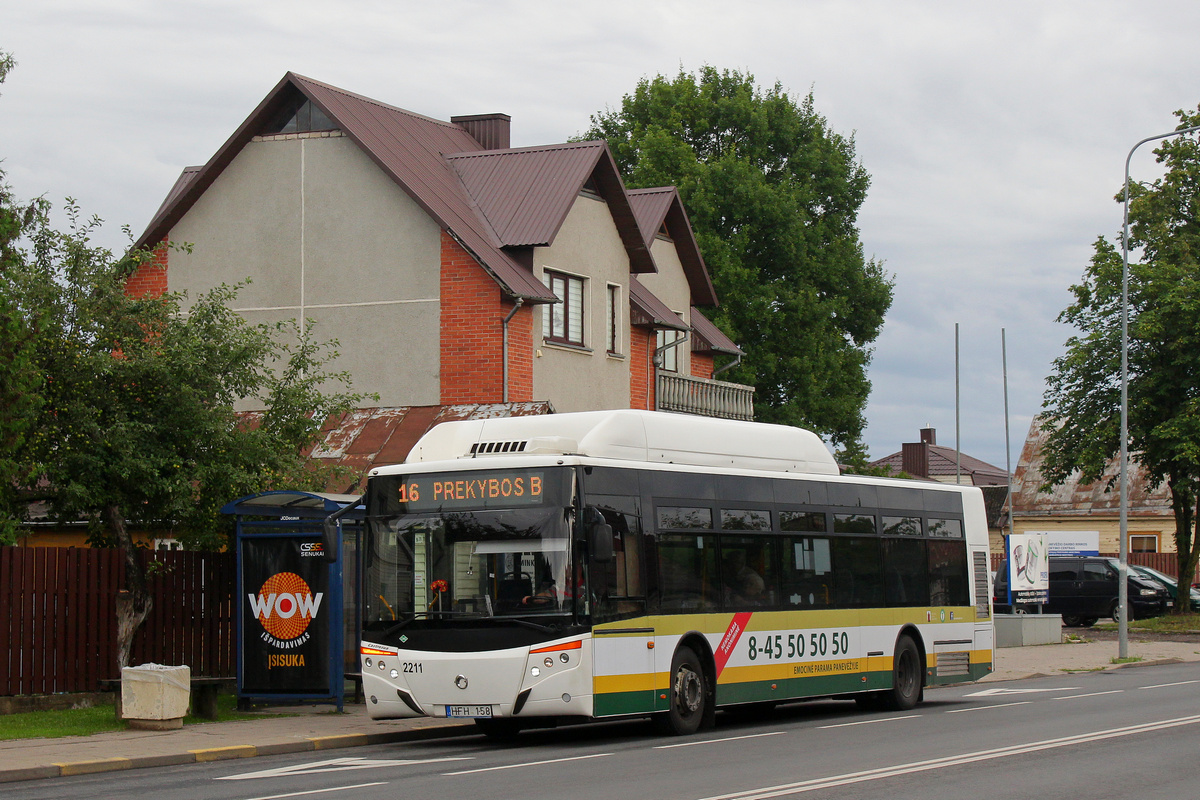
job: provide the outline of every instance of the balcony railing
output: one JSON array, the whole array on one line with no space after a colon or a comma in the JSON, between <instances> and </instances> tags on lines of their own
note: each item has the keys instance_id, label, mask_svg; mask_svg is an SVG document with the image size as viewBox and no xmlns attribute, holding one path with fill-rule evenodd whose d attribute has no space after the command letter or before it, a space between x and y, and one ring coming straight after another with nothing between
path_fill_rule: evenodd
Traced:
<instances>
[{"instance_id":1,"label":"balcony railing","mask_svg":"<svg viewBox=\"0 0 1200 800\"><path fill-rule=\"evenodd\" d=\"M692 377L670 372L658 371L656 383L656 410L687 413L704 416L744 420L753 420L753 401L754 387L715 380Z\"/></svg>"}]
</instances>

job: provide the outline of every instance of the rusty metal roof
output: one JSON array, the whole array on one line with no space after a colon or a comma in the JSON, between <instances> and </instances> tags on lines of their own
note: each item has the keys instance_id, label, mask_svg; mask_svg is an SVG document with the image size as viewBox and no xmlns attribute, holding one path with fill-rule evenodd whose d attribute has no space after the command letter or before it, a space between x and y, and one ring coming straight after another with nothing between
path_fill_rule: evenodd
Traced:
<instances>
[{"instance_id":1,"label":"rusty metal roof","mask_svg":"<svg viewBox=\"0 0 1200 800\"><path fill-rule=\"evenodd\" d=\"M309 457L317 463L349 468L351 475L343 485L327 486L328 491L361 492L368 471L377 466L402 463L417 440L432 427L446 421L500 417L537 415L554 413L549 401L534 401L489 404L473 404L438 406L389 407L355 409L329 421L323 429L319 443L312 449Z\"/></svg>"},{"instance_id":2,"label":"rusty metal roof","mask_svg":"<svg viewBox=\"0 0 1200 800\"><path fill-rule=\"evenodd\" d=\"M1119 463L1116 458L1111 461L1100 479L1091 483L1081 483L1077 474L1067 481L1046 491L1041 491L1040 486L1045 481L1042 470L1044 459L1043 451L1049 433L1041 428L1041 418L1034 418L1014 474L1013 493L1014 516L1084 516L1097 513L1118 515L1120 506L1118 485ZM1150 485L1146 471L1132 459L1129 465L1129 512L1131 516L1169 516L1173 515L1169 490L1165 483L1158 486Z\"/></svg>"},{"instance_id":3,"label":"rusty metal roof","mask_svg":"<svg viewBox=\"0 0 1200 800\"><path fill-rule=\"evenodd\" d=\"M706 265L701 254L681 199L675 187L658 187L628 191L629 200L634 210L638 226L648 248L664 227L673 242L690 287L692 305L717 306L718 302Z\"/></svg>"},{"instance_id":4,"label":"rusty metal roof","mask_svg":"<svg viewBox=\"0 0 1200 800\"><path fill-rule=\"evenodd\" d=\"M694 305L690 310L690 322L694 332L694 340L692 348L694 352L710 352L737 355L745 353L713 323L704 316Z\"/></svg>"},{"instance_id":5,"label":"rusty metal roof","mask_svg":"<svg viewBox=\"0 0 1200 800\"><path fill-rule=\"evenodd\" d=\"M460 180L444 156L455 153L480 150L482 146L460 126L419 115L289 72L203 167L187 180L177 181L178 192L163 205L136 244L151 247L161 241L247 143L299 93L310 100L446 230L458 240L510 296L521 297L530 302L556 302L554 295L527 269L502 250L500 242L474 208Z\"/></svg>"}]
</instances>

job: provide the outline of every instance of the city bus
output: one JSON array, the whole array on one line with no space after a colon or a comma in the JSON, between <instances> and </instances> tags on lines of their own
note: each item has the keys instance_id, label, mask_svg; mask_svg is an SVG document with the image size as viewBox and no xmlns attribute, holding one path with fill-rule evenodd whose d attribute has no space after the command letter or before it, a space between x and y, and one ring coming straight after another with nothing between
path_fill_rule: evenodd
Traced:
<instances>
[{"instance_id":1,"label":"city bus","mask_svg":"<svg viewBox=\"0 0 1200 800\"><path fill-rule=\"evenodd\" d=\"M362 565L361 673L368 714L373 719L429 717L472 719L490 737L571 720L650 716L668 733L689 734L714 724L716 709L762 710L778 703L816 697L849 698L868 708L911 709L928 686L976 680L992 670L993 635L988 580L988 534L982 493L974 487L843 475L819 437L799 428L656 412L622 410L448 422L434 427L416 444L405 463L373 469L368 475Z\"/></svg>"}]
</instances>

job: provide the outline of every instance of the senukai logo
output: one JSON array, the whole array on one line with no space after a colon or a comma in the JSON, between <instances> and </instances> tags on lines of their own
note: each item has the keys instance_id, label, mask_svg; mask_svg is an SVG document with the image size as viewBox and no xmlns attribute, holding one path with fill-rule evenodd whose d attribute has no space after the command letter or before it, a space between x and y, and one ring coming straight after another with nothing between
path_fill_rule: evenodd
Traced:
<instances>
[{"instance_id":1,"label":"senukai logo","mask_svg":"<svg viewBox=\"0 0 1200 800\"><path fill-rule=\"evenodd\" d=\"M257 594L247 594L251 612L259 621L265 630L264 641L283 647L295 646L301 637L307 640L305 633L312 620L317 616L323 597L323 593L313 593L308 585L300 576L290 572L282 572L271 576L265 581Z\"/></svg>"},{"instance_id":2,"label":"senukai logo","mask_svg":"<svg viewBox=\"0 0 1200 800\"><path fill-rule=\"evenodd\" d=\"M323 544L319 542L306 542L300 544L300 557L318 557L323 555Z\"/></svg>"}]
</instances>

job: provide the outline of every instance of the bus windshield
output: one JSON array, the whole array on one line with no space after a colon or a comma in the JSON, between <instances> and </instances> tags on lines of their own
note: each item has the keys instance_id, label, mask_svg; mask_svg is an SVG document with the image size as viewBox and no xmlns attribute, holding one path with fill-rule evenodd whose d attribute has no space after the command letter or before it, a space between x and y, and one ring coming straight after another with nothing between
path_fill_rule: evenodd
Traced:
<instances>
[{"instance_id":1,"label":"bus windshield","mask_svg":"<svg viewBox=\"0 0 1200 800\"><path fill-rule=\"evenodd\" d=\"M415 618L447 620L463 617L545 617L586 612L586 596L573 578L571 536L573 509L561 503L564 487L549 485L541 474L514 476L527 490L532 478L540 493L536 500L517 498L522 507L502 508L505 499L475 498L439 503L440 507L424 510L425 502L393 502L398 495L432 491L436 476L378 478L368 492L370 510L386 512L368 515L367 544L364 555L364 629L384 629ZM461 486L470 484L471 476L460 473L446 478Z\"/></svg>"}]
</instances>

